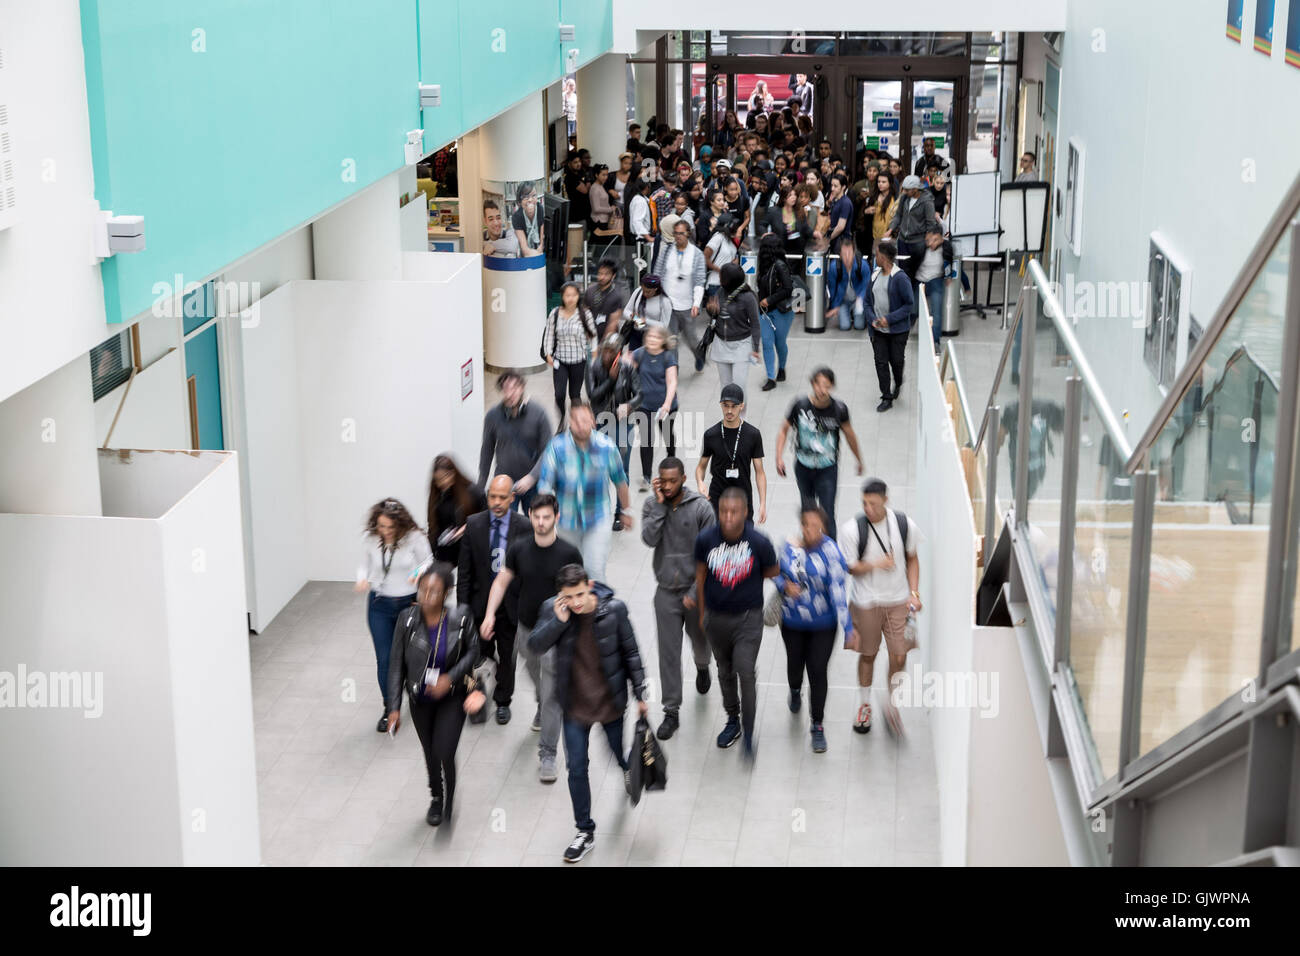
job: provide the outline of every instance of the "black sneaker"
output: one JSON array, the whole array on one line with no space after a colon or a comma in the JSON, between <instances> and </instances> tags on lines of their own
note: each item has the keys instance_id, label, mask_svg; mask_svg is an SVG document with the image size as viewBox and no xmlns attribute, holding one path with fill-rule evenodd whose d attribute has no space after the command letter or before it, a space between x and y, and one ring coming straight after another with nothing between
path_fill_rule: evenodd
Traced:
<instances>
[{"instance_id":1,"label":"black sneaker","mask_svg":"<svg viewBox=\"0 0 1300 956\"><path fill-rule=\"evenodd\" d=\"M744 758L748 761L752 761L756 755L756 745L754 740L753 733L744 735L743 752Z\"/></svg>"},{"instance_id":2,"label":"black sneaker","mask_svg":"<svg viewBox=\"0 0 1300 956\"><path fill-rule=\"evenodd\" d=\"M702 695L707 694L711 686L711 677L708 667L702 669L698 669L695 684L697 692Z\"/></svg>"},{"instance_id":3,"label":"black sneaker","mask_svg":"<svg viewBox=\"0 0 1300 956\"><path fill-rule=\"evenodd\" d=\"M469 714L469 722L472 724L484 724L487 720L487 706L481 706L476 712Z\"/></svg>"},{"instance_id":4,"label":"black sneaker","mask_svg":"<svg viewBox=\"0 0 1300 956\"><path fill-rule=\"evenodd\" d=\"M819 723L812 723L811 728L812 748L814 753L822 753L826 752L827 748L823 725Z\"/></svg>"},{"instance_id":5,"label":"black sneaker","mask_svg":"<svg viewBox=\"0 0 1300 956\"><path fill-rule=\"evenodd\" d=\"M584 858L594 846L594 834L580 830L564 852L563 858L566 863L575 863Z\"/></svg>"},{"instance_id":6,"label":"black sneaker","mask_svg":"<svg viewBox=\"0 0 1300 956\"><path fill-rule=\"evenodd\" d=\"M893 402L891 398L882 398L881 402L877 406L875 410L878 412L884 412L892 408Z\"/></svg>"},{"instance_id":7,"label":"black sneaker","mask_svg":"<svg viewBox=\"0 0 1300 956\"><path fill-rule=\"evenodd\" d=\"M376 726L376 731L380 733L385 733L388 729L388 715L386 711L380 718Z\"/></svg>"},{"instance_id":8,"label":"black sneaker","mask_svg":"<svg viewBox=\"0 0 1300 956\"><path fill-rule=\"evenodd\" d=\"M621 514L615 516L612 526L612 530L616 532L622 531L624 527L621 517Z\"/></svg>"},{"instance_id":9,"label":"black sneaker","mask_svg":"<svg viewBox=\"0 0 1300 956\"><path fill-rule=\"evenodd\" d=\"M499 705L496 710L495 718L497 723L500 725L508 724L511 718L511 711L508 705Z\"/></svg>"},{"instance_id":10,"label":"black sneaker","mask_svg":"<svg viewBox=\"0 0 1300 956\"><path fill-rule=\"evenodd\" d=\"M671 738L678 729L680 725L678 715L673 712L666 712L664 718L659 727L656 733L657 739L666 741Z\"/></svg>"},{"instance_id":11,"label":"black sneaker","mask_svg":"<svg viewBox=\"0 0 1300 956\"><path fill-rule=\"evenodd\" d=\"M789 710L793 713L798 713L801 708L801 689L793 689L789 691L788 704Z\"/></svg>"},{"instance_id":12,"label":"black sneaker","mask_svg":"<svg viewBox=\"0 0 1300 956\"><path fill-rule=\"evenodd\" d=\"M901 391L902 381L901 379L896 382L891 394L891 399L897 399Z\"/></svg>"},{"instance_id":13,"label":"black sneaker","mask_svg":"<svg viewBox=\"0 0 1300 956\"><path fill-rule=\"evenodd\" d=\"M761 391L768 391L776 389L776 380L769 378L765 382L761 387Z\"/></svg>"},{"instance_id":14,"label":"black sneaker","mask_svg":"<svg viewBox=\"0 0 1300 956\"><path fill-rule=\"evenodd\" d=\"M784 368L780 368L777 373L776 380L778 382L782 382L786 381L786 373Z\"/></svg>"},{"instance_id":15,"label":"black sneaker","mask_svg":"<svg viewBox=\"0 0 1300 956\"><path fill-rule=\"evenodd\" d=\"M426 815L426 821L428 825L436 827L440 825L443 820L443 810L440 802L434 799L431 803L428 811Z\"/></svg>"},{"instance_id":16,"label":"black sneaker","mask_svg":"<svg viewBox=\"0 0 1300 956\"><path fill-rule=\"evenodd\" d=\"M741 727L738 717L730 718L717 738L717 747L726 749L732 746L741 738Z\"/></svg>"}]
</instances>

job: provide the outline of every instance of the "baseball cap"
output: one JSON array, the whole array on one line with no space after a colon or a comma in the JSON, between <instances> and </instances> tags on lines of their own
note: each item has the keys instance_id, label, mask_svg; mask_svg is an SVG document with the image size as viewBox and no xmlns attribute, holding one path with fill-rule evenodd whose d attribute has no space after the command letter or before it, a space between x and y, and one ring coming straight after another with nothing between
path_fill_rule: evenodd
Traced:
<instances>
[{"instance_id":1,"label":"baseball cap","mask_svg":"<svg viewBox=\"0 0 1300 956\"><path fill-rule=\"evenodd\" d=\"M729 383L722 388L720 398L720 402L725 403L731 403L739 405L744 403L744 392L742 387L735 383Z\"/></svg>"},{"instance_id":2,"label":"baseball cap","mask_svg":"<svg viewBox=\"0 0 1300 956\"><path fill-rule=\"evenodd\" d=\"M730 161L724 158L717 161L715 166L720 169L730 169L732 165Z\"/></svg>"},{"instance_id":3,"label":"baseball cap","mask_svg":"<svg viewBox=\"0 0 1300 956\"><path fill-rule=\"evenodd\" d=\"M903 179L900 189L918 189L922 188L922 184L920 178L914 175L908 175Z\"/></svg>"}]
</instances>

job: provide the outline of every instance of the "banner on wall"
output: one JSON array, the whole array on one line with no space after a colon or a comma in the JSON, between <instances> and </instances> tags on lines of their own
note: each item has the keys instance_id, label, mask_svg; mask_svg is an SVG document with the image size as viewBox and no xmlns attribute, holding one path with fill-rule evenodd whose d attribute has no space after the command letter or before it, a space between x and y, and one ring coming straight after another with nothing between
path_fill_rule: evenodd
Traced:
<instances>
[{"instance_id":1,"label":"banner on wall","mask_svg":"<svg viewBox=\"0 0 1300 956\"><path fill-rule=\"evenodd\" d=\"M1289 0L1289 6L1286 35L1285 59L1287 63L1300 69L1300 0Z\"/></svg>"},{"instance_id":2,"label":"banner on wall","mask_svg":"<svg viewBox=\"0 0 1300 956\"><path fill-rule=\"evenodd\" d=\"M1257 0L1255 26L1254 49L1266 55L1271 57L1273 33L1275 0Z\"/></svg>"},{"instance_id":3,"label":"banner on wall","mask_svg":"<svg viewBox=\"0 0 1300 956\"><path fill-rule=\"evenodd\" d=\"M1241 42L1244 0L1228 0L1227 11L1227 22L1226 33L1227 37L1237 43Z\"/></svg>"}]
</instances>

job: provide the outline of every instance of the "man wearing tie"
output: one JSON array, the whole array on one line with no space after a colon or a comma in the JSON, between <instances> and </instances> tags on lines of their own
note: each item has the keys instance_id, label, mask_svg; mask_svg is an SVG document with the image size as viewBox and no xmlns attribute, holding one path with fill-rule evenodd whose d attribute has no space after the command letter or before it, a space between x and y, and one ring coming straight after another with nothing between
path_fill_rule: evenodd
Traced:
<instances>
[{"instance_id":1,"label":"man wearing tie","mask_svg":"<svg viewBox=\"0 0 1300 956\"><path fill-rule=\"evenodd\" d=\"M476 622L483 622L493 580L503 567L507 548L519 538L532 533L528 521L512 511L514 501L513 480L509 475L501 474L494 477L487 487L488 510L472 515L467 521L460 552L457 579L457 603L471 607ZM512 583L497 613L509 625L497 628L493 640L483 642L482 649L484 657L495 656L497 661L497 678L494 696L497 724L508 724L515 679L515 626L518 585ZM471 722L480 723L486 719L486 708L481 708L478 720L471 716Z\"/></svg>"}]
</instances>

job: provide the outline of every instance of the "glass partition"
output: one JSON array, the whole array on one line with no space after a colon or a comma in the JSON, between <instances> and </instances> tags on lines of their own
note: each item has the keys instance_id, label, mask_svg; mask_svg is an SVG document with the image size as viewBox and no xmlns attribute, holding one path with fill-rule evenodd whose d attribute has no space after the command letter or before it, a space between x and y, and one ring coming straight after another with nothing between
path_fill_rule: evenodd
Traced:
<instances>
[{"instance_id":1,"label":"glass partition","mask_svg":"<svg viewBox=\"0 0 1300 956\"><path fill-rule=\"evenodd\" d=\"M1156 747L1254 680L1259 668L1275 441L1289 239L1282 235L1202 366L1198 380L1160 431L1149 456L1157 477L1141 709L1140 753Z\"/></svg>"},{"instance_id":2,"label":"glass partition","mask_svg":"<svg viewBox=\"0 0 1300 956\"><path fill-rule=\"evenodd\" d=\"M1133 511L1131 478L1125 470L1126 449L1117 449L1089 392L1083 389L1080 410L1078 477L1076 494L1069 658L1064 664L1069 688L1085 727L1089 730L1095 752L1093 762L1097 782L1113 776L1118 770Z\"/></svg>"}]
</instances>

